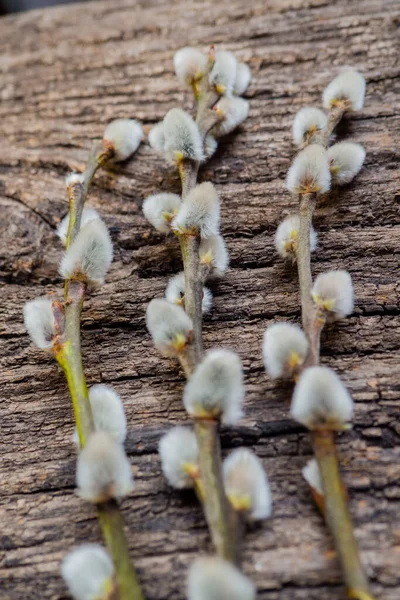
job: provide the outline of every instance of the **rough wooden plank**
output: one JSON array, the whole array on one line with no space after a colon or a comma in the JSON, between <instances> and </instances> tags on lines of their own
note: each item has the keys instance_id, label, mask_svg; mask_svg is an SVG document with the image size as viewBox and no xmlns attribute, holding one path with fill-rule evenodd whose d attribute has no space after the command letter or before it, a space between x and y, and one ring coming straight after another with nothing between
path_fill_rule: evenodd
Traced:
<instances>
[{"instance_id":1,"label":"rough wooden plank","mask_svg":"<svg viewBox=\"0 0 400 600\"><path fill-rule=\"evenodd\" d=\"M395 0L377 1L272 0L249 2L137 2L120 0L37 11L0 19L1 76L0 145L0 287L1 435L2 471L0 566L2 599L63 599L67 594L59 575L59 563L66 550L78 542L100 538L93 512L74 495L75 457L70 438L74 423L64 379L51 358L32 348L24 332L21 313L24 301L58 286L57 267L62 251L53 231L67 210L63 178L70 169L81 169L90 144L111 117L136 116L149 126L175 105L191 106L190 97L177 85L172 68L172 53L183 45L223 44L251 65L255 77L249 92L252 113L240 131L224 142L201 176L216 183L222 199L222 225L233 264L227 278L213 287L216 304L205 325L206 346L221 344L237 349L243 358L246 376L246 415L239 427L222 429L224 451L241 444L255 448L269 473L274 495L274 519L249 533L245 542L245 570L257 583L260 600L329 600L343 597L339 571L326 530L312 504L300 471L311 451L307 436L288 416L291 386L269 382L261 367L260 346L263 329L274 319L299 319L297 275L275 258L272 236L280 219L294 209L282 183L294 151L290 138L290 120L302 105L319 102L320 92L340 65L356 65L368 78L368 94L365 108L341 126L340 134L363 143L367 150L366 166L354 184L331 196L316 212L321 245L314 261L315 272L343 266L352 272L357 298L354 316L324 333L323 360L340 372L357 401L354 430L340 438L340 452L358 539L378 599L397 600L400 591L399 464L399 400L398 355L400 344L399 291L398 282L400 227L398 198L400 124L398 46L399 5ZM110 226L117 254L105 287L89 299L84 312L83 350L89 384L102 381L114 384L125 402L130 427L127 448L136 471L137 489L123 505L130 543L148 599L183 599L185 572L197 552L211 549L201 512L191 494L171 492L161 476L156 444L164 430L186 419L181 403L182 377L173 362L161 360L153 349L143 323L148 300L163 293L168 275L181 267L175 240L163 238L151 230L140 213L142 198L158 189L178 191L177 176L144 144L133 161L97 175L89 199Z\"/></svg>"}]
</instances>

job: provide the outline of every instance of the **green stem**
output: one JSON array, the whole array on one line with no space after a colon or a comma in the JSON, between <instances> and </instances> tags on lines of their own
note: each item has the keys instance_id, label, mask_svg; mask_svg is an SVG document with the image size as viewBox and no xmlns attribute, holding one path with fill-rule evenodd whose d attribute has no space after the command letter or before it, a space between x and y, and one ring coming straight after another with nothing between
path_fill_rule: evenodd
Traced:
<instances>
[{"instance_id":1,"label":"green stem","mask_svg":"<svg viewBox=\"0 0 400 600\"><path fill-rule=\"evenodd\" d=\"M113 157L114 153L112 146L104 146L102 142L95 142L92 146L83 174L83 183L73 183L68 186L69 208L70 218L66 241L66 250L70 246L79 232L80 228L82 214L88 191L91 182L97 170L103 166Z\"/></svg>"},{"instance_id":2,"label":"green stem","mask_svg":"<svg viewBox=\"0 0 400 600\"><path fill-rule=\"evenodd\" d=\"M99 504L97 508L98 516L104 539L112 559L117 575L118 588L120 600L142 600L144 599L136 572L129 558L129 550L126 537L124 531L124 526L122 516L115 501L111 500L103 504Z\"/></svg>"},{"instance_id":3,"label":"green stem","mask_svg":"<svg viewBox=\"0 0 400 600\"><path fill-rule=\"evenodd\" d=\"M312 431L312 437L315 457L318 463L324 490L324 512L327 523L333 537L338 552L349 598L363 598L373 600L369 593L368 581L361 563L357 544L343 486L341 480L339 472L334 432L330 431Z\"/></svg>"},{"instance_id":4,"label":"green stem","mask_svg":"<svg viewBox=\"0 0 400 600\"><path fill-rule=\"evenodd\" d=\"M85 288L83 282L71 281L69 287L69 296L65 311L65 332L56 357L65 372L72 400L78 434L81 448L85 445L94 428L93 420L87 387L83 370L80 343L80 318ZM129 550L123 527L122 517L115 502L111 501L97 506L98 516L104 539L114 564L118 586L119 600L143 600L136 573L129 559Z\"/></svg>"},{"instance_id":5,"label":"green stem","mask_svg":"<svg viewBox=\"0 0 400 600\"><path fill-rule=\"evenodd\" d=\"M236 526L236 515L232 509L226 496L221 475L222 467L220 441L218 433L218 423L213 420L195 420L194 427L199 448L199 458L200 478L204 492L203 505L206 519L217 554L223 558L235 564L239 564L239 556L237 540L235 536Z\"/></svg>"},{"instance_id":6,"label":"green stem","mask_svg":"<svg viewBox=\"0 0 400 600\"><path fill-rule=\"evenodd\" d=\"M70 281L68 288L68 296L65 309L65 330L61 342L60 349L56 355L57 360L64 370L67 380L72 400L80 445L82 448L86 443L88 438L94 429L93 419L86 382L83 369L81 352L80 337L80 321L83 302L86 287L84 283L76 281Z\"/></svg>"},{"instance_id":7,"label":"green stem","mask_svg":"<svg viewBox=\"0 0 400 600\"><path fill-rule=\"evenodd\" d=\"M65 280L65 328L63 334L58 337L54 348L56 358L65 373L71 395L80 446L84 447L89 437L94 431L93 417L83 368L80 339L81 312L87 285L83 281L71 280ZM122 517L115 500L97 505L98 518L104 539L114 565L116 575L118 600L144 600L135 570L130 561L128 544L125 536ZM70 224L66 244L67 248L72 243L80 229L81 217L89 185L97 169L106 163L113 154L113 150L96 144L92 149L84 174L84 183L70 184L68 191L70 206ZM56 310L57 322L62 318L57 302L52 310Z\"/></svg>"}]
</instances>

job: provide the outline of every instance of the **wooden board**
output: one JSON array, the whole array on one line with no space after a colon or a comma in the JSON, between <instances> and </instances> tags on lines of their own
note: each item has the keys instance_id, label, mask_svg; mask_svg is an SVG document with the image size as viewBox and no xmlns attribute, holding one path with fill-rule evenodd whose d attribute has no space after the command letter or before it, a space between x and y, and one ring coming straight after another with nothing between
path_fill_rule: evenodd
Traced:
<instances>
[{"instance_id":1,"label":"wooden board","mask_svg":"<svg viewBox=\"0 0 400 600\"><path fill-rule=\"evenodd\" d=\"M3 600L58 599L68 596L58 571L61 559L74 544L100 539L94 511L74 494L75 455L71 442L73 419L66 384L53 359L32 347L22 325L22 303L61 285L56 269L63 251L54 230L67 211L64 177L72 169L82 169L92 139L100 137L105 123L116 117L137 117L149 127L174 106L192 107L191 97L177 83L171 63L175 50L189 44L206 49L211 42L231 50L251 65L254 79L249 91L250 117L237 133L222 141L217 154L201 173L201 179L214 181L222 198L222 228L231 256L231 268L225 279L213 287L215 306L205 323L205 346L221 345L237 349L244 361L246 380L246 415L237 429L223 428L224 451L242 444L254 448L268 470L274 497L274 519L248 533L244 545L245 571L257 583L260 600L338 600L345 597L332 544L301 477L301 469L311 452L308 436L288 418L291 386L269 381L262 368L260 346L264 328L276 318L299 320L297 272L284 267L273 251L273 236L281 217L296 209L283 183L294 152L290 132L292 117L304 104L319 104L321 91L342 65L354 65L365 74L369 86L365 108L342 125L340 134L366 145L366 166L353 184L335 194L316 211L320 242L313 266L315 273L331 268L347 268L353 277L357 298L354 316L323 333L323 362L339 371L356 401L354 429L340 438L340 454L362 556L379 600L398 600L400 591L399 376L399 154L400 130L398 36L400 5L395 0L377 1L272 0L208 2L124 1L91 3L25 13L0 19L1 119L0 173L1 381L1 502L0 575ZM83 351L88 383L111 383L123 397L129 421L128 452L136 473L136 490L122 505L131 548L148 599L183 599L186 570L198 553L211 550L201 511L191 493L172 492L161 475L157 447L161 434L186 418L181 402L183 379L174 362L161 359L152 347L145 325L145 307L153 297L162 295L168 276L178 271L181 264L176 241L154 233L141 214L142 199L158 190L179 191L178 176L144 143L133 161L97 175L90 193L90 204L99 210L110 227L116 254L106 285L86 303L83 318Z\"/></svg>"}]
</instances>

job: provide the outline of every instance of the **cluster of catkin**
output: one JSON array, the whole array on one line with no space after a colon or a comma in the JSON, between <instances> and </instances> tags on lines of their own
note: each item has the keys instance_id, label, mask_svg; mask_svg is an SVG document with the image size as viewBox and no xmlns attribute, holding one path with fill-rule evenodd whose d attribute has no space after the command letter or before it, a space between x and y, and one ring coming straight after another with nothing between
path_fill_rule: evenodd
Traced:
<instances>
[{"instance_id":1,"label":"cluster of catkin","mask_svg":"<svg viewBox=\"0 0 400 600\"><path fill-rule=\"evenodd\" d=\"M332 323L348 316L353 312L353 288L350 274L344 270L334 270L321 273L313 280L311 270L311 253L317 249L317 234L313 227L312 218L319 197L328 193L331 187L348 184L359 173L365 158L365 150L360 144L349 142L330 143L334 129L346 112L360 110L364 104L365 79L355 70L344 70L328 85L323 94L323 105L327 112L314 107L303 108L296 114L293 124L293 141L301 150L295 158L288 172L286 183L287 188L298 201L298 212L288 216L280 223L275 236L276 250L282 258L297 264L299 277L303 327L289 323L276 323L268 327L264 335L263 352L265 368L271 378L293 378L296 383L291 408L291 416L311 432L315 458L306 465L302 473L310 486L314 499L324 515L333 536L342 568L349 598L370 600L367 578L361 564L343 487L338 470L334 434L347 429L353 413L353 401L339 376L329 367L319 365L320 335L325 323Z\"/></svg>"},{"instance_id":2,"label":"cluster of catkin","mask_svg":"<svg viewBox=\"0 0 400 600\"><path fill-rule=\"evenodd\" d=\"M33 342L38 348L52 352L65 373L71 393L77 427L73 439L78 451L76 474L77 493L84 499L96 505L109 553L98 544L86 544L72 551L63 562L62 573L72 595L78 600L118 598L142 598L134 573L130 570L122 524L115 501L127 496L134 487L130 463L124 451L127 425L123 404L117 392L107 385L99 384L87 389L82 366L80 347L80 314L86 293L102 286L113 257L113 248L108 229L95 209L84 206L89 184L97 169L110 162L123 161L136 151L143 136L142 126L136 120L118 119L106 126L102 143L94 145L83 174L73 173L66 178L70 210L57 229L57 233L66 250L60 264L59 273L65 281L64 294L40 297L26 303L24 307L25 326Z\"/></svg>"},{"instance_id":3,"label":"cluster of catkin","mask_svg":"<svg viewBox=\"0 0 400 600\"><path fill-rule=\"evenodd\" d=\"M165 298L152 300L147 311L147 326L157 349L165 356L178 358L188 379L183 392L183 404L194 426L175 426L161 440L159 446L162 469L170 485L176 488L194 487L202 505L218 557L198 558L189 571L188 600L203 600L229 598L233 600L252 600L255 596L254 585L233 565L239 562L239 533L245 520L259 520L269 516L271 509L270 491L266 475L257 456L250 449L237 448L221 463L218 424L235 425L241 417L244 394L242 366L238 354L227 349L212 348L203 357L201 332L202 314L211 310L212 294L205 285L208 281L223 276L228 266L229 256L220 232L220 203L216 189L211 182L197 183L198 168L216 151L219 138L233 131L248 116L248 102L241 97L250 82L250 72L246 64L238 63L232 52L210 50L208 56L193 48L185 48L175 53L174 62L177 79L193 90L197 103L196 119L182 109L171 109L162 121L153 128L149 135L150 145L179 170L182 182L182 194L158 193L146 199L143 206L144 215L158 231L174 234L178 239L182 250L184 271L171 278L166 288ZM187 298L197 292L201 301L188 304Z\"/></svg>"},{"instance_id":4,"label":"cluster of catkin","mask_svg":"<svg viewBox=\"0 0 400 600\"><path fill-rule=\"evenodd\" d=\"M187 587L188 600L255 600L255 586L239 569L239 549L244 523L270 517L271 497L268 479L259 459L250 449L236 449L222 462L219 435L219 424L235 425L242 415L244 397L243 374L239 355L226 348L214 348L203 353L202 316L211 310L212 294L206 284L223 276L229 265L229 255L220 231L220 202L216 188L209 182L197 183L199 168L216 152L219 139L235 130L247 117L250 105L243 97L252 77L247 65L238 62L232 53L210 49L208 55L190 47L179 50L173 59L178 80L193 91L197 106L196 118L180 108L174 108L149 132L149 144L180 172L182 195L162 191L145 199L142 212L157 231L176 237L182 252L183 271L169 279L164 298L153 299L147 308L146 323L155 345L162 355L178 360L187 378L182 400L191 424L174 427L161 438L159 446L162 470L169 484L176 489L193 487L202 506L217 556L198 558L190 568ZM130 464L124 450L127 425L121 397L111 387L101 384L86 388L80 345L80 319L85 294L103 284L114 254L108 230L95 209L85 206L89 185L97 169L115 161L123 161L136 151L144 135L141 127L135 120L119 119L107 125L101 145L94 145L83 174L72 174L66 179L70 209L56 231L66 248L59 271L64 281L64 296L41 297L26 303L24 310L26 328L35 346L52 352L65 373L72 399L76 423L74 438L78 451L76 478L78 495L96 505L108 551L98 544L86 544L72 551L63 561L62 574L75 600L139 600L143 597L130 561L116 501L128 495L134 487ZM350 597L370 600L367 583L360 566L338 474L333 433L347 428L354 405L340 378L328 367L319 366L319 337L324 324L347 316L353 311L353 290L350 276L345 270L322 273L312 282L310 256L317 246L317 235L311 223L318 195L327 193L331 186L349 183L364 164L365 151L359 144L341 142L328 147L334 128L347 110L359 110L363 105L365 82L357 72L347 70L336 78L324 91L323 101L328 113L316 108L304 108L294 117L293 140L300 150L289 171L286 184L290 192L299 198L299 212L285 218L278 228L275 239L278 255L298 265L303 327L287 323L275 323L266 330L263 347L264 364L271 378L293 377L296 385L290 414L312 432L316 458L303 471L333 533L342 564Z\"/></svg>"}]
</instances>

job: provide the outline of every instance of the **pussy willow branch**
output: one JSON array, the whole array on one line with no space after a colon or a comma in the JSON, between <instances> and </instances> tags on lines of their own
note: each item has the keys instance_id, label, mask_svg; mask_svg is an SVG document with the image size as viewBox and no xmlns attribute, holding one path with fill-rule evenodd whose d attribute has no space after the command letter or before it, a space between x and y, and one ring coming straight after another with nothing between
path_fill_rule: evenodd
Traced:
<instances>
[{"instance_id":1,"label":"pussy willow branch","mask_svg":"<svg viewBox=\"0 0 400 600\"><path fill-rule=\"evenodd\" d=\"M239 564L239 543L241 535L241 524L235 512L232 508L226 496L223 482L220 438L218 432L218 422L212 419L194 419L194 429L199 450L200 494L198 489L197 494L202 505L215 549L218 555L235 564ZM185 358L181 355L179 360L188 380L193 372L193 368L189 367Z\"/></svg>"},{"instance_id":2,"label":"pussy willow branch","mask_svg":"<svg viewBox=\"0 0 400 600\"><path fill-rule=\"evenodd\" d=\"M80 339L80 333L81 313L87 285L84 282L68 278L65 282L65 329L63 335L57 341L55 348L57 360L65 372L72 400L80 446L83 447L94 430L94 424L82 362ZM124 532L122 516L114 499L97 505L98 517L104 539L114 564L118 586L118 600L144 600L135 570L129 558L129 548ZM83 208L90 183L98 168L102 167L113 155L113 149L97 143L92 149L83 176L83 183L71 183L69 187L70 220L66 243L67 249L73 241L79 231Z\"/></svg>"},{"instance_id":3,"label":"pussy willow branch","mask_svg":"<svg viewBox=\"0 0 400 600\"><path fill-rule=\"evenodd\" d=\"M202 501L205 516L216 551L218 555L236 564L239 560L238 540L236 516L226 496L223 483L221 449L217 422L211 419L196 419L194 428L199 449L199 460L200 476L203 494ZM193 322L193 337L190 347L181 358L181 365L188 379L194 368L201 360L203 352L202 329L202 297L206 274L201 269L199 253L200 235L179 235L185 275L185 309ZM217 93L209 88L208 75L214 61L210 58L208 71L197 85L196 96L198 103L196 121L203 141L210 130L217 122L220 116L212 109L220 97ZM182 199L196 186L199 167L198 162L185 159L180 165L179 169L182 185Z\"/></svg>"},{"instance_id":4,"label":"pussy willow branch","mask_svg":"<svg viewBox=\"0 0 400 600\"><path fill-rule=\"evenodd\" d=\"M369 590L368 580L360 560L358 546L354 535L353 526L339 470L334 432L325 430L312 431L312 439L315 456L320 470L324 493L324 514L335 543L341 564L347 591L348 597L357 600L373 600ZM314 304L311 296L312 282L310 246L310 234L316 202L316 194L300 194L300 222L297 252L297 258L302 314L303 327L309 339L310 351L305 367L319 364L320 346L320 336L325 320L321 312ZM317 143L326 148L334 129L343 116L347 108L345 103L332 108L329 113L326 127L309 138L308 143Z\"/></svg>"},{"instance_id":5,"label":"pussy willow branch","mask_svg":"<svg viewBox=\"0 0 400 600\"><path fill-rule=\"evenodd\" d=\"M339 471L334 431L312 431L312 437L314 452L319 467L324 493L324 513L329 528L333 536L338 553L347 590L348 598L362 600L374 600L370 594L368 580L360 560L358 547L353 530L353 525L348 508L344 487L342 483Z\"/></svg>"},{"instance_id":6,"label":"pussy willow branch","mask_svg":"<svg viewBox=\"0 0 400 600\"><path fill-rule=\"evenodd\" d=\"M184 267L185 283L185 309L193 322L193 337L191 345L194 363L197 364L201 359L203 351L202 332L202 299L204 279L201 274L199 253L200 234L193 235L180 235L180 240ZM221 96L208 88L208 73L206 73L198 84L197 90L198 106L196 120L203 142L210 129L217 123L219 118L216 112L211 110ZM184 199L196 185L200 162L184 159L181 163L179 169L182 185L182 198ZM209 62L210 70L213 64Z\"/></svg>"}]
</instances>

